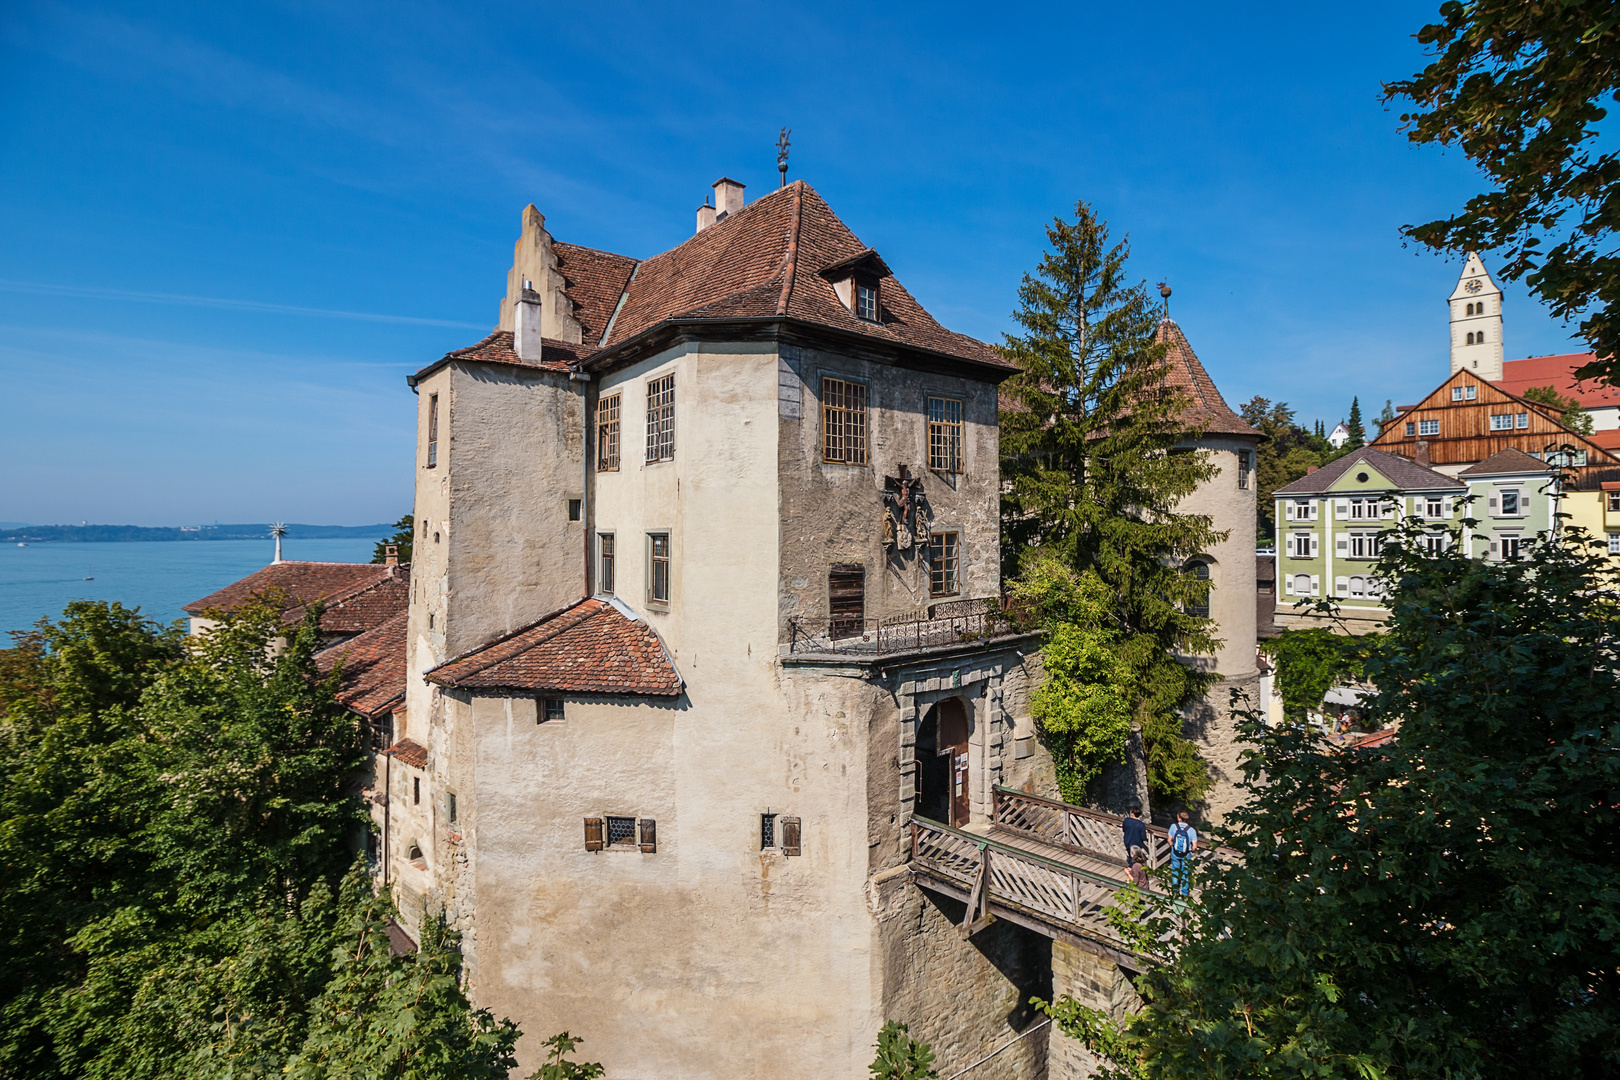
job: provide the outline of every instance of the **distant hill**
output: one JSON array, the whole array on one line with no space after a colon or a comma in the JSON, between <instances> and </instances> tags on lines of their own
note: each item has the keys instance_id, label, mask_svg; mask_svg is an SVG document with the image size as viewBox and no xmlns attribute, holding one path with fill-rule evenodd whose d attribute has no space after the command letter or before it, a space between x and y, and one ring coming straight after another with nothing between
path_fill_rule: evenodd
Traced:
<instances>
[{"instance_id":1,"label":"distant hill","mask_svg":"<svg viewBox=\"0 0 1620 1080\"><path fill-rule=\"evenodd\" d=\"M126 525L25 525L0 529L0 542L40 542L63 541L92 542L240 540L249 539L269 539L269 523L254 524L227 524L193 527L145 527ZM345 526L286 524L287 540L312 539L382 539L393 534L395 527L389 524Z\"/></svg>"}]
</instances>

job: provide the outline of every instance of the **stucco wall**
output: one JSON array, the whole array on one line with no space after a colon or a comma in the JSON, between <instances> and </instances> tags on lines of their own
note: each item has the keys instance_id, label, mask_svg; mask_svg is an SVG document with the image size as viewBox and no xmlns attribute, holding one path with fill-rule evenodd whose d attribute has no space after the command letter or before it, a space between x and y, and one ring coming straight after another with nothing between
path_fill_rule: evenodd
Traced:
<instances>
[{"instance_id":1,"label":"stucco wall","mask_svg":"<svg viewBox=\"0 0 1620 1080\"><path fill-rule=\"evenodd\" d=\"M780 601L784 635L790 618L801 617L825 624L828 614L828 570L833 563L859 563L865 567L867 621L917 614L937 600L991 597L999 595L999 443L996 388L993 384L916 371L823 350L783 346L776 379L778 387L781 563ZM926 547L919 544L906 551L887 553L883 545L884 477L898 477L901 464L921 479L934 530L959 532L960 588L955 597L931 598ZM823 462L822 379L827 376L865 383L868 392L869 452L866 466ZM927 400L931 395L963 401L963 473L947 474L928 471Z\"/></svg>"}]
</instances>

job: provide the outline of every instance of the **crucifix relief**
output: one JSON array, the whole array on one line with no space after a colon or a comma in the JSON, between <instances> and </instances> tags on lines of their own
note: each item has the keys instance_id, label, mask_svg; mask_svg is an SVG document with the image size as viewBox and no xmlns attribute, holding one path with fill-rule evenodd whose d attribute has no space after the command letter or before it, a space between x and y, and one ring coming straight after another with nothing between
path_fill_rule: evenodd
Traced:
<instances>
[{"instance_id":1,"label":"crucifix relief","mask_svg":"<svg viewBox=\"0 0 1620 1080\"><path fill-rule=\"evenodd\" d=\"M892 553L909 552L919 543L925 544L930 515L926 497L921 485L922 478L910 475L908 466L900 465L898 477L885 477L884 499L885 507L883 526L885 547Z\"/></svg>"}]
</instances>

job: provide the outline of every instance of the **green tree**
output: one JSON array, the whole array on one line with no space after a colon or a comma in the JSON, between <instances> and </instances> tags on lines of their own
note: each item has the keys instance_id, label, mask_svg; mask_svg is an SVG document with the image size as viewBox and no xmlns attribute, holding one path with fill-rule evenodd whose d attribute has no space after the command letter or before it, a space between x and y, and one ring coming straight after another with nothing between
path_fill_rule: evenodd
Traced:
<instances>
[{"instance_id":1,"label":"green tree","mask_svg":"<svg viewBox=\"0 0 1620 1080\"><path fill-rule=\"evenodd\" d=\"M1396 742L1373 749L1332 750L1300 726L1245 721L1247 804L1232 816L1227 842L1242 851L1242 863L1209 876L1185 915L1169 960L1137 981L1149 1008L1123 1025L1107 1028L1113 1060L1142 1077L1469 1077L1516 1080L1533 1071L1575 1076L1615 1076L1620 1067L1620 815L1612 793L1620 788L1620 722L1614 710L1620 679L1614 658L1620 611L1603 587L1608 564L1601 546L1574 530L1535 542L1527 559L1498 563L1421 549L1421 526L1412 524L1387 543L1377 573L1396 584L1385 639L1366 662L1366 674L1381 690L1372 705L1377 722L1400 727Z\"/></svg>"},{"instance_id":2,"label":"green tree","mask_svg":"<svg viewBox=\"0 0 1620 1080\"><path fill-rule=\"evenodd\" d=\"M1208 777L1183 734L1179 710L1197 699L1218 675L1181 662L1177 656L1214 653L1213 623L1196 611L1207 602L1208 583L1183 572L1187 561L1224 538L1206 516L1178 513L1177 504L1215 473L1206 452L1186 450L1185 395L1166 381L1165 344L1155 339L1160 316L1142 284L1126 280L1127 243L1109 246L1108 228L1087 203L1079 202L1072 221L1057 219L1046 229L1050 246L1034 274L1024 276L1016 319L1025 333L1007 338L1002 351L1022 369L1003 388L1013 405L1002 413L1003 563L1009 579L1037 549L1059 559L1077 574L1093 573L1112 595L1106 623L1129 677L1124 688L1147 747L1150 784L1167 799L1191 800L1207 789Z\"/></svg>"},{"instance_id":3,"label":"green tree","mask_svg":"<svg viewBox=\"0 0 1620 1080\"><path fill-rule=\"evenodd\" d=\"M905 1024L888 1021L880 1031L876 1046L876 1056L870 1068L871 1080L937 1080L938 1074L932 1067L936 1057L928 1044L912 1039Z\"/></svg>"},{"instance_id":4,"label":"green tree","mask_svg":"<svg viewBox=\"0 0 1620 1080\"><path fill-rule=\"evenodd\" d=\"M1045 642L1041 657L1046 678L1031 696L1032 712L1052 753L1059 787L1065 799L1076 804L1085 801L1087 788L1107 764L1123 760L1133 723L1132 703L1125 694L1131 678L1109 617L1110 591L1093 571L1078 575L1058 558L1046 556L1027 563L1024 577L1011 585L1015 595L1041 612Z\"/></svg>"},{"instance_id":5,"label":"green tree","mask_svg":"<svg viewBox=\"0 0 1620 1080\"><path fill-rule=\"evenodd\" d=\"M336 951L333 977L311 1007L309 1033L300 1051L284 1070L292 1080L371 1080L383 1077L418 1077L428 1080L505 1080L516 1063L514 1051L520 1032L511 1020L497 1020L488 1010L475 1010L466 998L459 981L459 938L438 915L425 918L417 951L401 956L392 952L386 927L394 912L386 897L375 897L353 913L347 938Z\"/></svg>"},{"instance_id":6,"label":"green tree","mask_svg":"<svg viewBox=\"0 0 1620 1080\"><path fill-rule=\"evenodd\" d=\"M412 549L415 532L415 520L413 514L406 514L394 524L395 532L392 536L378 542L375 546L371 563L382 564L386 562L388 553L387 548L392 545L396 547L398 561L402 564L410 564L412 556Z\"/></svg>"},{"instance_id":7,"label":"green tree","mask_svg":"<svg viewBox=\"0 0 1620 1080\"><path fill-rule=\"evenodd\" d=\"M1385 405L1375 421L1378 426L1378 434L1382 435L1385 429L1395 422L1398 416L1393 407L1391 399L1386 399Z\"/></svg>"},{"instance_id":8,"label":"green tree","mask_svg":"<svg viewBox=\"0 0 1620 1080\"><path fill-rule=\"evenodd\" d=\"M1452 216L1403 229L1407 236L1438 251L1500 250L1507 260L1497 270L1509 280L1521 279L1565 321L1581 317L1580 331L1598 358L1579 374L1615 381L1620 372L1620 325L1614 310L1620 295L1620 255L1615 248L1615 228L1620 219L1620 161L1602 132L1609 102L1620 89L1620 22L1608 0L1448 0L1440 6L1439 21L1422 27L1416 39L1430 50L1430 62L1416 75L1384 84L1384 101L1407 100L1415 107L1399 117L1411 142L1456 146L1482 171L1487 187Z\"/></svg>"},{"instance_id":9,"label":"green tree","mask_svg":"<svg viewBox=\"0 0 1620 1080\"><path fill-rule=\"evenodd\" d=\"M1547 405L1560 413L1559 421L1567 428L1579 434L1588 435L1594 431L1593 419L1575 398L1561 396L1553 386L1527 388L1522 396L1527 400Z\"/></svg>"},{"instance_id":10,"label":"green tree","mask_svg":"<svg viewBox=\"0 0 1620 1080\"><path fill-rule=\"evenodd\" d=\"M1353 397L1347 424L1349 436L1341 450L1348 451L1363 447L1366 443L1366 435L1358 397Z\"/></svg>"},{"instance_id":11,"label":"green tree","mask_svg":"<svg viewBox=\"0 0 1620 1080\"><path fill-rule=\"evenodd\" d=\"M576 1063L567 1060L567 1056L573 1053L584 1040L572 1036L565 1031L546 1041L547 1060L537 1071L531 1074L528 1080L596 1080L605 1074L604 1067L599 1063Z\"/></svg>"},{"instance_id":12,"label":"green tree","mask_svg":"<svg viewBox=\"0 0 1620 1080\"><path fill-rule=\"evenodd\" d=\"M1362 676L1366 660L1377 643L1377 637L1353 637L1337 633L1325 626L1303 629L1284 629L1277 636L1263 642L1261 646L1276 666L1276 676L1286 715L1292 720L1301 720L1306 710L1319 709L1327 692L1337 683Z\"/></svg>"}]
</instances>

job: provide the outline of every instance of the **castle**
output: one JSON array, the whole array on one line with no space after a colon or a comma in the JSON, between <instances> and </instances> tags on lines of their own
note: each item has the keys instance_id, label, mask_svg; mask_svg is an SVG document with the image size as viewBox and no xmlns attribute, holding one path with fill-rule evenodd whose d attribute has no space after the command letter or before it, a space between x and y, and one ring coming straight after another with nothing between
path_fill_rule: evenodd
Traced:
<instances>
[{"instance_id":1,"label":"castle","mask_svg":"<svg viewBox=\"0 0 1620 1080\"><path fill-rule=\"evenodd\" d=\"M1039 638L1016 630L1000 612L998 386L1015 371L992 347L940 326L810 185L796 181L746 205L743 184L723 178L698 213L693 237L644 261L555 240L534 206L525 211L496 331L411 375L418 400L414 545L407 615L375 630L379 656L397 641L401 695L379 705L376 662L366 665L369 714L393 724L372 785L379 877L394 893L408 934L427 911L442 911L461 932L468 990L477 1004L521 1023L529 1057L542 1037L567 1029L614 1078L864 1076L882 1023L904 1020L952 1072L1000 1049L973 1079L1078 1075L1084 1056L1036 1023L1028 997L1067 992L1118 1006L1129 994L1118 951L1079 932L1055 931L1014 904L965 930L962 895L913 881L914 818L959 838L984 835L1009 791L1057 798L1051 763L1037 739L1027 700ZM1226 680L1189 724L1219 780L1210 811L1230 807L1237 770L1225 690L1255 686L1254 452L1259 436L1229 409L1177 325L1163 321L1171 378L1187 392L1191 447L1209 450L1219 475L1185 502L1230 535L1188 570L1208 577L1222 651L1208 658ZM374 661L365 635L340 645Z\"/></svg>"}]
</instances>

